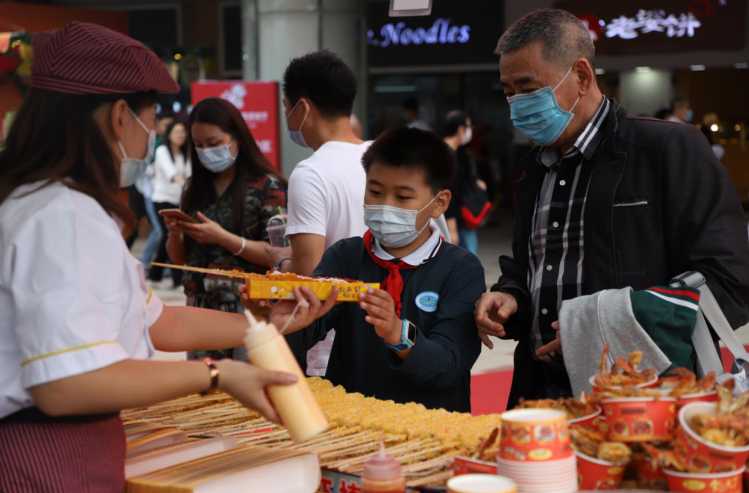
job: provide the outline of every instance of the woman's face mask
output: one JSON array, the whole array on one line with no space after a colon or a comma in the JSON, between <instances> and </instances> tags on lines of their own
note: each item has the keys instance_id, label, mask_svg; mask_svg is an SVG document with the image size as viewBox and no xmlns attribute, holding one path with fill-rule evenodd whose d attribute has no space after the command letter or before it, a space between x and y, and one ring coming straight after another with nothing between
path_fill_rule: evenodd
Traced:
<instances>
[{"instance_id":1,"label":"woman's face mask","mask_svg":"<svg viewBox=\"0 0 749 493\"><path fill-rule=\"evenodd\" d=\"M150 130L129 106L128 110L138 124L148 135L148 141L145 156L141 158L128 157L125 147L121 140L118 140L118 146L122 156L120 166L120 187L125 188L133 185L137 180L141 174L145 172L146 168L153 160L155 154L156 140L156 134L155 130Z\"/></svg>"},{"instance_id":2,"label":"woman's face mask","mask_svg":"<svg viewBox=\"0 0 749 493\"><path fill-rule=\"evenodd\" d=\"M214 173L221 173L233 165L237 156L232 153L230 144L225 144L214 147L198 148L196 146L196 152L201 163L205 168Z\"/></svg>"},{"instance_id":3,"label":"woman's face mask","mask_svg":"<svg viewBox=\"0 0 749 493\"><path fill-rule=\"evenodd\" d=\"M574 117L573 111L580 100L580 96L568 111L561 108L556 97L555 91L566 79L572 71L571 66L560 81L553 87L547 86L527 94L518 94L508 98L513 125L535 143L542 145L550 145L557 141Z\"/></svg>"}]
</instances>

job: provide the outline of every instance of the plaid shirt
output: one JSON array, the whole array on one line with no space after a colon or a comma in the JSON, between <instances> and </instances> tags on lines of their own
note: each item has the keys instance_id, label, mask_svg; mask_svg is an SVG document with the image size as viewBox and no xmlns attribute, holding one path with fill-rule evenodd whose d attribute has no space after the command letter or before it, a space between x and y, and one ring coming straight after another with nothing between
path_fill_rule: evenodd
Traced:
<instances>
[{"instance_id":1,"label":"plaid shirt","mask_svg":"<svg viewBox=\"0 0 749 493\"><path fill-rule=\"evenodd\" d=\"M611 107L611 101L604 97L594 116L576 140L572 148L563 155L553 148L543 148L538 154L538 163L548 169L537 197L529 242L529 266L528 279L533 309L532 340L536 348L553 340L557 336L550 325L557 320L562 301L580 296L582 291L582 278L584 254L584 218L591 171L590 161L601 138L600 129Z\"/></svg>"}]
</instances>

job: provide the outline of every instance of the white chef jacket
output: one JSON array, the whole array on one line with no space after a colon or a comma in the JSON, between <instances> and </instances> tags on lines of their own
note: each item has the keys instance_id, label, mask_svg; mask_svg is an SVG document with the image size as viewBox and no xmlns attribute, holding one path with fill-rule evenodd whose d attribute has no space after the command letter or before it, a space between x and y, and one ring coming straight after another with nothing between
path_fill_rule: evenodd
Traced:
<instances>
[{"instance_id":1,"label":"white chef jacket","mask_svg":"<svg viewBox=\"0 0 749 493\"><path fill-rule=\"evenodd\" d=\"M93 198L57 183L40 188L38 183L20 187L0 205L0 350L0 418L33 405L28 388L101 368L129 358L146 359L154 353L148 331L161 314L164 305L146 287L142 266L130 253L115 222Z\"/></svg>"}]
</instances>

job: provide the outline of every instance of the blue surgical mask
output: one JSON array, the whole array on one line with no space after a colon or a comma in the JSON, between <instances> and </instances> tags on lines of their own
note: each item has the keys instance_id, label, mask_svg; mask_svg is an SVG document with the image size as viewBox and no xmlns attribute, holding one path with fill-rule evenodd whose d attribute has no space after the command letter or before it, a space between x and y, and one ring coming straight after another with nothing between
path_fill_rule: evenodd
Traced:
<instances>
[{"instance_id":1,"label":"blue surgical mask","mask_svg":"<svg viewBox=\"0 0 749 493\"><path fill-rule=\"evenodd\" d=\"M144 158L132 158L128 157L122 142L118 140L118 144L122 157L120 167L120 187L125 188L133 185L145 171L147 167L154 159L156 144L156 134L155 130L149 130L145 124L140 119L134 111L128 107L128 110L148 136L147 152Z\"/></svg>"},{"instance_id":2,"label":"blue surgical mask","mask_svg":"<svg viewBox=\"0 0 749 493\"><path fill-rule=\"evenodd\" d=\"M202 165L208 170L214 173L220 173L224 171L234 164L237 156L233 155L229 144L224 144L219 146L204 148L196 148L197 155Z\"/></svg>"},{"instance_id":3,"label":"blue surgical mask","mask_svg":"<svg viewBox=\"0 0 749 493\"><path fill-rule=\"evenodd\" d=\"M686 122L688 123L692 122L692 121L694 117L694 113L691 109L687 111L686 118Z\"/></svg>"},{"instance_id":4,"label":"blue surgical mask","mask_svg":"<svg viewBox=\"0 0 749 493\"><path fill-rule=\"evenodd\" d=\"M302 130L304 124L306 120L309 113L306 113L301 122L298 129L294 130L288 127L288 118L295 110L298 107L302 100L300 98L292 108L286 115L287 123L287 128L289 135L290 139L296 144L302 147L309 147L304 138Z\"/></svg>"},{"instance_id":5,"label":"blue surgical mask","mask_svg":"<svg viewBox=\"0 0 749 493\"><path fill-rule=\"evenodd\" d=\"M574 115L573 111L580 99L579 97L569 110L564 110L560 107L555 95L556 89L564 82L571 72L571 66L562 79L552 88L547 86L527 94L518 94L508 98L513 125L535 143L542 145L550 145L557 141L571 121Z\"/></svg>"},{"instance_id":6,"label":"blue surgical mask","mask_svg":"<svg viewBox=\"0 0 749 493\"><path fill-rule=\"evenodd\" d=\"M419 210L406 209L385 205L364 205L364 220L367 227L371 230L374 237L383 247L400 248L413 243L429 224L428 219L423 226L417 229L417 215L428 208L436 198L435 196L426 206Z\"/></svg>"}]
</instances>

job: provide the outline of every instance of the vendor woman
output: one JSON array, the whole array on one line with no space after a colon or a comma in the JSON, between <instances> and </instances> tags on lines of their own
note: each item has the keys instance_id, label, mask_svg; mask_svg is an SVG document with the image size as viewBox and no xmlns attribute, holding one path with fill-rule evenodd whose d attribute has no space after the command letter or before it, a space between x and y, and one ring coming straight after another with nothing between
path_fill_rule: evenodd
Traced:
<instances>
[{"instance_id":1,"label":"vendor woman","mask_svg":"<svg viewBox=\"0 0 749 493\"><path fill-rule=\"evenodd\" d=\"M60 30L35 37L31 88L16 118L0 157L0 422L0 490L4 492L123 492L124 485L125 436L117 412L219 387L272 420L278 417L266 398L265 386L293 383L293 375L265 371L239 361L149 361L155 350L180 351L240 346L246 325L241 315L187 307L167 307L146 288L142 266L129 254L120 230L130 219L129 211L114 199L119 187L131 185L153 153L156 93L176 93L179 89L158 57L139 43L123 35L92 24L73 23Z\"/></svg>"}]
</instances>

